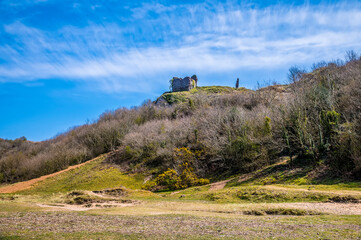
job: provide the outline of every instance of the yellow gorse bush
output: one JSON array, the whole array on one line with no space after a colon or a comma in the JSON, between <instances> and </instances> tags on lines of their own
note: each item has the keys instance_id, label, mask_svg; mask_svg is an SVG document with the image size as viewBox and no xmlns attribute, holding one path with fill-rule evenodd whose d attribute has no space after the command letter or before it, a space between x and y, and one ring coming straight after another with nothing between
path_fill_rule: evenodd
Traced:
<instances>
[{"instance_id":1,"label":"yellow gorse bush","mask_svg":"<svg viewBox=\"0 0 361 240\"><path fill-rule=\"evenodd\" d=\"M168 168L168 170L160 174L153 180L147 183L144 187L146 189L153 190L162 189L166 189L171 190L189 188L187 187L209 184L209 179L199 178L197 176L194 172L194 168L191 167L191 163L197 154L201 153L198 151L194 153L187 148L183 147L181 148L176 148L174 157L176 162L182 162L179 166L180 174L178 174L176 170Z\"/></svg>"}]
</instances>

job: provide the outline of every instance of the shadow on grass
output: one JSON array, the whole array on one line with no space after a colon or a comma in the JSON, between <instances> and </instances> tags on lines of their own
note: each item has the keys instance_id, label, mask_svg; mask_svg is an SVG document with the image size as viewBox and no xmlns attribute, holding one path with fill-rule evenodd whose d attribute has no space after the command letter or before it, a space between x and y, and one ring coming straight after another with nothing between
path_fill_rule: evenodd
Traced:
<instances>
[{"instance_id":1,"label":"shadow on grass","mask_svg":"<svg viewBox=\"0 0 361 240\"><path fill-rule=\"evenodd\" d=\"M250 185L252 184L257 185L280 184L285 184L308 185L315 184L332 185L341 183L347 185L348 187L361 188L361 182L355 182L349 179L343 179L336 176L325 163L316 164L307 159L301 158L294 158L291 164L289 160L274 164L263 169L258 170L252 173L245 174L230 181L226 186L231 187L243 185Z\"/></svg>"}]
</instances>

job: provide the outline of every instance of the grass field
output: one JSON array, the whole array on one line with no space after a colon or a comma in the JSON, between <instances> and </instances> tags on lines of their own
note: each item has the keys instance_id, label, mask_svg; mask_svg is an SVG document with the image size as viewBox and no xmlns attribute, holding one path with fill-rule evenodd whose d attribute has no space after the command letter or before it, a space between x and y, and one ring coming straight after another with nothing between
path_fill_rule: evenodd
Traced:
<instances>
[{"instance_id":1,"label":"grass field","mask_svg":"<svg viewBox=\"0 0 361 240\"><path fill-rule=\"evenodd\" d=\"M281 182L270 184L258 184L249 180L243 181L245 176L235 176L223 183L191 188L179 191L154 193L140 189L146 177L140 174L127 174L120 171L117 167L103 163L103 158L98 158L86 164L41 181L31 188L16 193L0 194L0 239L174 239L319 239L361 239L361 187L360 183L310 184L299 184L287 182Z\"/></svg>"}]
</instances>

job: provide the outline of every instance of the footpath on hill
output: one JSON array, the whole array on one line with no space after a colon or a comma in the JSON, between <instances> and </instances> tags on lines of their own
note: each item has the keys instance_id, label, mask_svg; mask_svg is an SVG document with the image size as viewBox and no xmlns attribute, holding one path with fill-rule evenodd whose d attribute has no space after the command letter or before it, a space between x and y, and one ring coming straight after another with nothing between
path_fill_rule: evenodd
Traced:
<instances>
[{"instance_id":1,"label":"footpath on hill","mask_svg":"<svg viewBox=\"0 0 361 240\"><path fill-rule=\"evenodd\" d=\"M94 159L75 165L70 166L66 169L50 174L46 175L26 181L20 182L13 184L0 187L0 193L13 193L31 188L33 185L46 179L57 175L68 171L73 169L77 168L97 159L98 158L94 158Z\"/></svg>"}]
</instances>

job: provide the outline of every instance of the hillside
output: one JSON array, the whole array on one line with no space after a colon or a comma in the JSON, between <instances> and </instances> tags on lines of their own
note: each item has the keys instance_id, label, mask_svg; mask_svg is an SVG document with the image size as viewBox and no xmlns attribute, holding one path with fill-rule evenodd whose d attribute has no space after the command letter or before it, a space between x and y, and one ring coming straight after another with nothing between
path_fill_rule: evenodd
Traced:
<instances>
[{"instance_id":1,"label":"hillside","mask_svg":"<svg viewBox=\"0 0 361 240\"><path fill-rule=\"evenodd\" d=\"M361 184L357 182L322 185L308 184L297 182L297 172L294 179L278 179L277 185L268 181L281 169L286 168L286 174L291 175L296 168L291 168L289 160L283 159L273 165L245 174L233 176L226 180L202 186L193 187L181 190L153 192L140 189L150 177L140 174L126 173L113 164L106 161L106 156L101 156L75 168L49 176L30 188L19 192L8 194L0 194L1 238L26 239L30 236L40 239L100 239L115 239L124 238L137 239L182 238L200 239L209 233L215 239L227 234L228 239L238 238L242 234L248 235L257 233L257 238L269 238L270 227L280 239L287 239L291 234L295 239L324 237L330 239L357 239L360 229L360 218Z\"/></svg>"},{"instance_id":2,"label":"hillside","mask_svg":"<svg viewBox=\"0 0 361 240\"><path fill-rule=\"evenodd\" d=\"M286 185L282 184L272 185L242 185L243 175L231 177L222 188L214 188L225 181L199 187L194 187L178 191L154 193L138 189L143 181L141 176L121 172L114 165L104 162L104 158L100 157L75 169L58 174L39 183L31 189L13 194L0 194L0 236L4 239L27 239L31 237L41 239L115 239L123 238L136 239L197 239L212 238L239 239L252 235L263 239L275 236L280 239L287 239L291 236L295 239L313 238L342 239L357 239L360 232L360 218L361 210L358 202L361 198L359 183L357 188L352 184L328 185ZM266 168L250 174L251 177L270 170ZM278 164L269 167L275 168Z\"/></svg>"},{"instance_id":3,"label":"hillside","mask_svg":"<svg viewBox=\"0 0 361 240\"><path fill-rule=\"evenodd\" d=\"M361 61L351 61L344 65L330 64L316 69L312 73L295 72L293 82L287 85L275 85L253 90L214 86L197 88L187 92L165 93L154 102L149 101L137 108L117 110L105 113L94 123L77 127L48 141L33 143L23 138L15 140L0 140L0 170L3 184L0 188L0 239L123 239L321 239L356 239L360 236L361 196L360 167L361 125L361 92L360 87Z\"/></svg>"},{"instance_id":4,"label":"hillside","mask_svg":"<svg viewBox=\"0 0 361 240\"><path fill-rule=\"evenodd\" d=\"M246 174L235 175L225 180L201 186L188 188L183 190L173 191L161 191L154 193L149 192L142 189L146 182L150 180L149 176L139 173L127 173L123 171L117 166L106 161L105 155L95 159L43 177L9 185L0 188L0 193L11 193L7 196L32 195L41 195L50 196L55 194L62 195L75 191L99 191L115 189L121 189L126 192L128 197L139 199L158 198L168 199L172 200L181 198L187 200L204 200L214 202L291 202L308 201L315 202L332 201L345 198L345 202L361 200L361 182L318 182L307 174L310 170L299 166L291 167L288 159L282 159L274 164ZM241 198L239 195L240 192L245 195ZM284 177L279 177L280 173Z\"/></svg>"},{"instance_id":5,"label":"hillside","mask_svg":"<svg viewBox=\"0 0 361 240\"><path fill-rule=\"evenodd\" d=\"M312 72L307 73L293 69L289 76L293 82L288 85L273 85L253 91L242 88L237 89L218 86L199 87L188 92L165 93L154 102L149 101L138 107L130 109L120 109L102 114L96 122L77 127L48 141L33 143L23 139L13 140L1 140L0 173L0 182L9 183L31 179L62 170L69 166L81 163L105 153L111 153L105 161L118 166L120 170L130 173L148 175L153 177L151 189L160 189L169 187L182 188L227 178L236 174L245 174L275 163L282 157L288 158L292 167L299 166L303 169L313 169L310 179L319 180L351 181L360 177L361 163L361 115L360 60L353 60L342 64L330 63L321 65ZM179 185L166 186L156 177L165 172Z\"/></svg>"}]
</instances>

